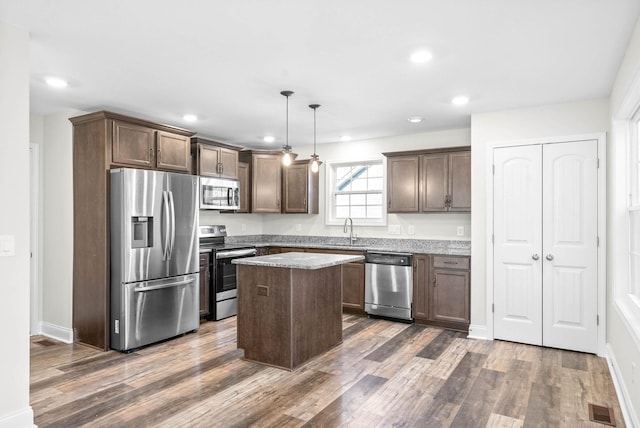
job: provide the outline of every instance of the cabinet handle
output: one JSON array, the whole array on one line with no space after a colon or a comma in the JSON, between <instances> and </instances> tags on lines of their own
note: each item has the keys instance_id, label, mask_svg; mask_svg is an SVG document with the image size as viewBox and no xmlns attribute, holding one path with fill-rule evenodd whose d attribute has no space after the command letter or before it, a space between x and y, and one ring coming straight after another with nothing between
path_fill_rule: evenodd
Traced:
<instances>
[{"instance_id":1,"label":"cabinet handle","mask_svg":"<svg viewBox=\"0 0 640 428\"><path fill-rule=\"evenodd\" d=\"M391 208L391 201L389 198L388 203L388 208Z\"/></svg>"},{"instance_id":2,"label":"cabinet handle","mask_svg":"<svg viewBox=\"0 0 640 428\"><path fill-rule=\"evenodd\" d=\"M436 285L436 278L435 275L432 281L434 288Z\"/></svg>"},{"instance_id":3,"label":"cabinet handle","mask_svg":"<svg viewBox=\"0 0 640 428\"><path fill-rule=\"evenodd\" d=\"M161 149L158 149L157 152L157 163L160 164L161 162Z\"/></svg>"},{"instance_id":4,"label":"cabinet handle","mask_svg":"<svg viewBox=\"0 0 640 428\"><path fill-rule=\"evenodd\" d=\"M280 208L280 201L281 200L277 199L277 208Z\"/></svg>"},{"instance_id":5,"label":"cabinet handle","mask_svg":"<svg viewBox=\"0 0 640 428\"><path fill-rule=\"evenodd\" d=\"M303 201L304 208L306 209L307 207L307 198L305 197Z\"/></svg>"}]
</instances>

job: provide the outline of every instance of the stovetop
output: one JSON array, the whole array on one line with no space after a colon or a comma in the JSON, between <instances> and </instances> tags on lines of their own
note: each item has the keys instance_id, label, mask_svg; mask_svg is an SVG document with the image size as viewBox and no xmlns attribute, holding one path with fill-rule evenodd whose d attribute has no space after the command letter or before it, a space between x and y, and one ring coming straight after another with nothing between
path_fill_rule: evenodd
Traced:
<instances>
[{"instance_id":1,"label":"stovetop","mask_svg":"<svg viewBox=\"0 0 640 428\"><path fill-rule=\"evenodd\" d=\"M217 251L226 250L242 249L251 248L255 248L255 246L248 244L229 244L224 242L227 235L225 225L201 225L199 228L199 237L200 251L213 250Z\"/></svg>"}]
</instances>

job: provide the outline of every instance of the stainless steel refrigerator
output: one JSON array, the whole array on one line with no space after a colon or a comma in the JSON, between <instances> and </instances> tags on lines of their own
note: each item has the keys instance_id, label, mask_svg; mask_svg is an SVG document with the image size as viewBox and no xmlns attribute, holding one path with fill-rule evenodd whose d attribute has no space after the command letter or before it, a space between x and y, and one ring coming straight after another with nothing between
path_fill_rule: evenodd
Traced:
<instances>
[{"instance_id":1,"label":"stainless steel refrigerator","mask_svg":"<svg viewBox=\"0 0 640 428\"><path fill-rule=\"evenodd\" d=\"M111 313L110 340L111 348L122 351L127 351L198 329L199 324L199 256L198 225L198 178L191 175L123 168L111 171L110 189L111 279Z\"/></svg>"}]
</instances>

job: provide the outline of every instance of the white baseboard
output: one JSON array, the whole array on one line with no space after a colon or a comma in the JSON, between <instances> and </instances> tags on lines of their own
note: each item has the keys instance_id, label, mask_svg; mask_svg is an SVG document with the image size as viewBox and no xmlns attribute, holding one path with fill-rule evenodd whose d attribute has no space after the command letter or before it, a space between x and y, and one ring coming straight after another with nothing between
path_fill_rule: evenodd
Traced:
<instances>
[{"instance_id":1,"label":"white baseboard","mask_svg":"<svg viewBox=\"0 0 640 428\"><path fill-rule=\"evenodd\" d=\"M72 329L59 326L45 322L41 322L40 329L42 335L61 341L65 343L73 343L73 331Z\"/></svg>"},{"instance_id":2,"label":"white baseboard","mask_svg":"<svg viewBox=\"0 0 640 428\"><path fill-rule=\"evenodd\" d=\"M489 338L487 326L485 325L479 325L471 324L469 327L469 333L467 337L471 339L491 340L491 338Z\"/></svg>"},{"instance_id":3,"label":"white baseboard","mask_svg":"<svg viewBox=\"0 0 640 428\"><path fill-rule=\"evenodd\" d=\"M34 423L33 412L32 408L28 405L27 407L15 412L8 414L4 415L0 415L0 428L18 428L37 427Z\"/></svg>"},{"instance_id":4,"label":"white baseboard","mask_svg":"<svg viewBox=\"0 0 640 428\"><path fill-rule=\"evenodd\" d=\"M620 406L622 411L626 426L635 427L640 427L640 420L634 409L630 398L629 393L623 378L620 375L619 365L616 360L613 350L609 344L607 344L607 353L606 358L614 385Z\"/></svg>"}]
</instances>

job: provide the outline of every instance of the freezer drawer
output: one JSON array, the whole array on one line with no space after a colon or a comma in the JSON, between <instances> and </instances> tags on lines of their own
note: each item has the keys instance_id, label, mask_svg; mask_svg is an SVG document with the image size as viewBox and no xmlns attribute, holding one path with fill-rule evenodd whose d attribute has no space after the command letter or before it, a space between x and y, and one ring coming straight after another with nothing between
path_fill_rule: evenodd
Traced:
<instances>
[{"instance_id":1,"label":"freezer drawer","mask_svg":"<svg viewBox=\"0 0 640 428\"><path fill-rule=\"evenodd\" d=\"M121 302L121 310L113 309L111 324L111 347L117 350L126 351L173 337L197 329L199 325L199 274L192 274L159 280L122 284L120 296L111 296Z\"/></svg>"}]
</instances>

